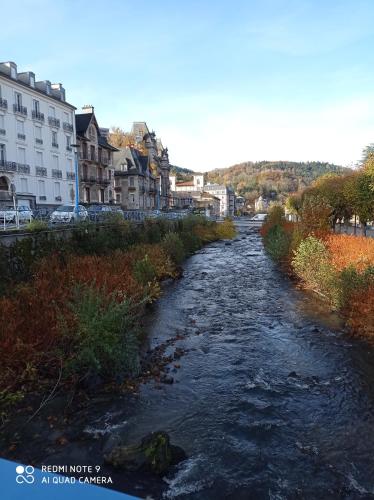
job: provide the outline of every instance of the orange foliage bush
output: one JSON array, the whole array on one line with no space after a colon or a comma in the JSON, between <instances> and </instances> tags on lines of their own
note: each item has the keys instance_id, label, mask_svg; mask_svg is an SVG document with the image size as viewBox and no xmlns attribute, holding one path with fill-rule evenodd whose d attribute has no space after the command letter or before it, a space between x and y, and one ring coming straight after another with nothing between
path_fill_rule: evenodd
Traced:
<instances>
[{"instance_id":1,"label":"orange foliage bush","mask_svg":"<svg viewBox=\"0 0 374 500\"><path fill-rule=\"evenodd\" d=\"M330 234L324 239L331 256L333 266L339 271L349 266L353 266L357 271L362 271L369 266L374 266L374 239L370 238L339 234Z\"/></svg>"},{"instance_id":2,"label":"orange foliage bush","mask_svg":"<svg viewBox=\"0 0 374 500\"><path fill-rule=\"evenodd\" d=\"M359 290L352 294L346 311L347 323L353 332L361 336L374 338L374 284L363 290Z\"/></svg>"}]
</instances>

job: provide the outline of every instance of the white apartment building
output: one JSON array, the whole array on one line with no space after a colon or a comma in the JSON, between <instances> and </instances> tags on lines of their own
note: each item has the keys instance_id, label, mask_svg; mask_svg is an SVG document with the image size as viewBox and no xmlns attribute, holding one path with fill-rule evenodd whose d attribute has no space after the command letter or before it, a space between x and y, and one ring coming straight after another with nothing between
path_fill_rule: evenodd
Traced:
<instances>
[{"instance_id":1,"label":"white apartment building","mask_svg":"<svg viewBox=\"0 0 374 500\"><path fill-rule=\"evenodd\" d=\"M212 184L209 183L204 186L204 191L209 193L220 199L220 215L225 217L228 216L233 216L235 212L235 194L232 188L224 185Z\"/></svg>"},{"instance_id":2,"label":"white apartment building","mask_svg":"<svg viewBox=\"0 0 374 500\"><path fill-rule=\"evenodd\" d=\"M40 206L52 207L73 202L75 189L74 160L74 152L72 146L75 142L75 130L74 107L65 101L65 90L60 83L54 84L47 80L37 81L33 72L18 73L15 62L0 63L0 205L8 205L13 203L13 192L19 206L41 207Z\"/></svg>"}]
</instances>

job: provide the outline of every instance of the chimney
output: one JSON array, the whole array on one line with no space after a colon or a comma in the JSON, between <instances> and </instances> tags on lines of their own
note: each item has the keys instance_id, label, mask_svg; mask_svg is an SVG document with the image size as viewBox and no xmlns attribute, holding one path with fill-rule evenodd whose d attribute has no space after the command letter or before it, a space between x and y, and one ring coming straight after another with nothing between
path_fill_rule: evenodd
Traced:
<instances>
[{"instance_id":1,"label":"chimney","mask_svg":"<svg viewBox=\"0 0 374 500\"><path fill-rule=\"evenodd\" d=\"M82 108L82 113L94 113L94 106L90 105L84 105Z\"/></svg>"}]
</instances>

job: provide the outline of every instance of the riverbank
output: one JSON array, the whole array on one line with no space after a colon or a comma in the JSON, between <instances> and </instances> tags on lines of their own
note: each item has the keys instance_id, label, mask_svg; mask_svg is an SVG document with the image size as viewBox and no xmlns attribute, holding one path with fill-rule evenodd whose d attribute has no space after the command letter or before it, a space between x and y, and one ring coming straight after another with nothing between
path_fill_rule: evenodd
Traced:
<instances>
[{"instance_id":1,"label":"riverbank","mask_svg":"<svg viewBox=\"0 0 374 500\"><path fill-rule=\"evenodd\" d=\"M313 292L333 310L340 314L351 333L374 341L374 240L366 237L331 233L327 228L311 230L302 220L298 223L286 221L281 207L274 206L270 211L268 218L261 231L265 248L273 260L279 264L281 269L297 281L300 286Z\"/></svg>"},{"instance_id":2,"label":"riverbank","mask_svg":"<svg viewBox=\"0 0 374 500\"><path fill-rule=\"evenodd\" d=\"M2 271L0 281L0 346L2 361L0 369L0 416L4 425L11 417L13 409L25 404L33 412L39 413L58 393L66 394L69 400L89 393L104 385L113 385L124 388L133 384L129 380L147 375L141 351L144 344L142 322L146 308L161 295L161 282L178 277L182 261L205 244L221 238L231 237L235 232L230 221L218 224L199 217L191 217L174 222L161 220L147 222L138 227L123 221L115 221L99 232L92 225L84 224L73 230L69 241L42 235L16 242L12 247L0 247Z\"/></svg>"}]
</instances>

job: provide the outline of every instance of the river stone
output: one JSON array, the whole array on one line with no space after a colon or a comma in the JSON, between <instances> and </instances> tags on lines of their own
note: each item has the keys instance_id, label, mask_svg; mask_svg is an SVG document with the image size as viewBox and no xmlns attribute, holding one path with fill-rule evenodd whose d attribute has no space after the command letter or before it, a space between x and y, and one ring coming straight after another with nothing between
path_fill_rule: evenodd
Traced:
<instances>
[{"instance_id":1,"label":"river stone","mask_svg":"<svg viewBox=\"0 0 374 500\"><path fill-rule=\"evenodd\" d=\"M179 447L170 444L170 439L168 434L163 431L157 431L149 434L143 438L140 444L135 444L127 446L117 446L108 454L104 455L105 462L115 467L129 471L146 471L161 475L165 474L170 468L186 458L185 452Z\"/></svg>"}]
</instances>

